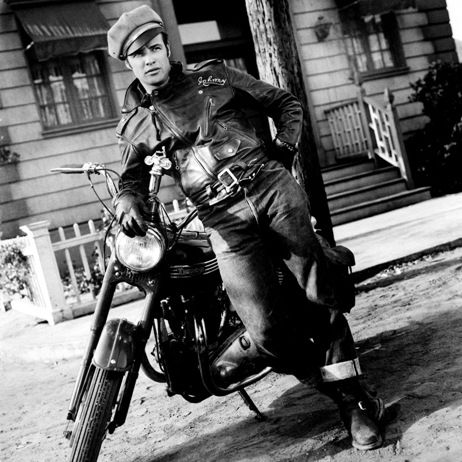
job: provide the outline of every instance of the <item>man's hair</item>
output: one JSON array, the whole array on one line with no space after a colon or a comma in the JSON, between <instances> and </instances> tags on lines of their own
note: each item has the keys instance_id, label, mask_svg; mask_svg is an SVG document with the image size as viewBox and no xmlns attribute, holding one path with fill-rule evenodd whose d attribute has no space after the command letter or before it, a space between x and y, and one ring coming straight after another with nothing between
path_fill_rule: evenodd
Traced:
<instances>
[{"instance_id":1,"label":"man's hair","mask_svg":"<svg viewBox=\"0 0 462 462\"><path fill-rule=\"evenodd\" d=\"M161 32L162 38L165 45L166 46L168 47L169 45L169 40L168 35L165 31Z\"/></svg>"}]
</instances>

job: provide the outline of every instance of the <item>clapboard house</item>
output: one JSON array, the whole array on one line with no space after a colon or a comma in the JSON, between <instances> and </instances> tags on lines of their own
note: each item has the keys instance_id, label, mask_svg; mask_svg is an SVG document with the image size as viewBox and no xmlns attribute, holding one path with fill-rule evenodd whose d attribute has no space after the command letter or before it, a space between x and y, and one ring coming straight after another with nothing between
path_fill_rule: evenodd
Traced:
<instances>
[{"instance_id":1,"label":"clapboard house","mask_svg":"<svg viewBox=\"0 0 462 462\"><path fill-rule=\"evenodd\" d=\"M107 0L0 0L0 230L4 238L17 235L20 225L49 219L52 228L100 217L101 208L83 177L51 174L49 169L59 165L92 161L118 168L119 156L114 132L125 90L133 76L123 65L107 56L105 31L122 13L143 4L148 4L158 11L164 19L170 36L174 58L190 64L214 57L222 58L231 64L258 75L250 29L244 0L235 0L231 2L166 0L139 1ZM384 90L389 89L394 98L393 110L399 121L395 143L421 127L425 121L417 104L409 102L410 84L425 73L430 62L436 59L456 61L457 57L445 2L441 0L288 0L310 107L310 114L334 222L340 223L428 197L428 191L416 191L398 162L387 163L375 155L382 149L374 138L372 112L367 113L374 101L383 106ZM165 201L179 196L179 191L167 179L162 192ZM364 203L373 203L374 207L359 207Z\"/></svg>"}]
</instances>

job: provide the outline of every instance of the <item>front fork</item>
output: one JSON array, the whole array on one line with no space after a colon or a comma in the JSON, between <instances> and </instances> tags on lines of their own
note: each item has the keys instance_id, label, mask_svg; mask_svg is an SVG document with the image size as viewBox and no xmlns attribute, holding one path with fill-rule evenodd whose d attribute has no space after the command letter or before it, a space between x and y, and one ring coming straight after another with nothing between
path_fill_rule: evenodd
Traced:
<instances>
[{"instance_id":1,"label":"front fork","mask_svg":"<svg viewBox=\"0 0 462 462\"><path fill-rule=\"evenodd\" d=\"M84 354L71 398L67 416L68 420L75 421L77 413L83 397L90 374L92 364L100 368L127 373L122 396L117 411L114 428L124 422L134 388L139 372L140 365L144 355L145 346L149 338L153 323L155 298L158 293L159 278L149 279L146 289L144 310L139 322L136 326L128 321L119 319L107 321L117 283L121 282L119 264L113 255L107 267L93 317L88 344Z\"/></svg>"}]
</instances>

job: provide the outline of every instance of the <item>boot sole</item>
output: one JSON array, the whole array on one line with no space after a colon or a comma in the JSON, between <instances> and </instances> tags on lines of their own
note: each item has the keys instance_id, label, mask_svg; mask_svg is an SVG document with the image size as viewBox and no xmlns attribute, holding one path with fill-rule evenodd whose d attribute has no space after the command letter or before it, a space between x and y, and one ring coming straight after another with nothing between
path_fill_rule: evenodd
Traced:
<instances>
[{"instance_id":1,"label":"boot sole","mask_svg":"<svg viewBox=\"0 0 462 462\"><path fill-rule=\"evenodd\" d=\"M368 444L364 444L364 445L358 443L353 440L352 442L352 446L357 449L363 451L376 449L382 446L383 442L383 438L380 434L377 440L377 441Z\"/></svg>"}]
</instances>

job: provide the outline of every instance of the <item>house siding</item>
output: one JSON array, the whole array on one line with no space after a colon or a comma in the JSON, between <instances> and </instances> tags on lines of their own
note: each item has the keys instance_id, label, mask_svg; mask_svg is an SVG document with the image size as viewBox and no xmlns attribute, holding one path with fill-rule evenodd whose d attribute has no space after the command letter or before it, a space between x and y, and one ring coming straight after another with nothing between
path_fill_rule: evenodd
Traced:
<instances>
[{"instance_id":1,"label":"house siding","mask_svg":"<svg viewBox=\"0 0 462 462\"><path fill-rule=\"evenodd\" d=\"M103 163L116 170L120 170L120 156L115 135L115 123L105 128L59 136L47 137L43 135L32 83L14 15L8 5L2 0L0 6L0 126L7 127L11 151L20 154L19 163L0 166L0 229L3 238L15 236L19 233L19 226L41 220L49 220L52 228L100 218L102 207L91 191L85 177L81 175L61 175L49 173L51 168L70 163L83 163L89 161ZM132 73L121 63L109 57L106 62L118 113L123 101L125 90L132 80ZM144 4L150 5L150 1L109 1L101 0L96 2L111 26L123 12ZM166 178L162 192L163 200L169 200L178 197L178 191L170 178ZM107 192L96 177L102 197L107 198Z\"/></svg>"},{"instance_id":2,"label":"house siding","mask_svg":"<svg viewBox=\"0 0 462 462\"><path fill-rule=\"evenodd\" d=\"M320 165L327 166L334 164L336 160L327 120L324 111L332 106L353 99L357 93L357 88L350 79L351 75L342 39L339 15L334 0L291 0L295 28L307 86L312 104L312 114L313 122L318 132ZM401 121L404 137L425 125L426 118L422 116L420 103L410 103L409 98L412 92L410 84L420 78L427 72L429 63L437 59L449 61L457 61L445 0L419 0L415 9L408 9L396 12L406 64L408 71L402 74L365 81L363 85L366 95L379 99L383 98L384 89L389 88L395 96L395 103ZM320 15L332 23L330 34L324 42L317 42L313 26Z\"/></svg>"},{"instance_id":3,"label":"house siding","mask_svg":"<svg viewBox=\"0 0 462 462\"><path fill-rule=\"evenodd\" d=\"M83 176L59 175L49 173L51 168L63 164L90 161L101 162L119 171L119 155L114 130L116 125L84 132L52 137L44 137L28 68L14 15L4 0L0 0L0 126L7 128L10 141L10 149L20 155L19 163L0 166L0 229L4 238L16 235L21 225L41 220L50 220L52 228L98 218L102 207L96 200ZM294 26L311 108L312 119L318 145L321 166L333 165L336 161L332 141L324 111L333 105L349 100L356 95L357 89L350 79L350 72L341 34L338 11L334 0L290 0ZM419 104L409 102L410 85L427 72L429 62L438 59L450 61L457 61L445 0L416 0L416 8L398 12L397 17L408 72L402 74L364 82L366 95L381 99L387 86L393 92L403 131L406 136L426 123ZM158 8L167 4L153 0L96 0L101 11L111 26L122 13L143 4L152 5ZM120 108L127 87L132 79L132 74L121 62L108 58L107 65L116 106ZM333 23L329 37L323 42L317 42L313 26L320 15ZM166 201L178 197L179 192L171 179L165 176L161 196ZM106 193L104 188L100 188L103 198Z\"/></svg>"}]
</instances>

